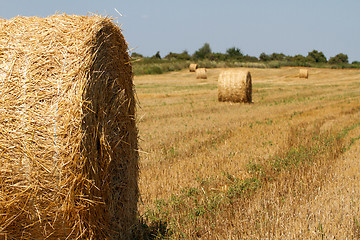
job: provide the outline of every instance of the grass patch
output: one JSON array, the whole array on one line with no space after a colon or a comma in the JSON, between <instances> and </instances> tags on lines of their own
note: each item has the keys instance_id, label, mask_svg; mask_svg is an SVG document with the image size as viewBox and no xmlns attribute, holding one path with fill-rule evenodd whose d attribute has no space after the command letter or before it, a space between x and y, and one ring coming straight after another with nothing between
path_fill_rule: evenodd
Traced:
<instances>
[{"instance_id":1,"label":"grass patch","mask_svg":"<svg viewBox=\"0 0 360 240\"><path fill-rule=\"evenodd\" d=\"M249 177L243 178L224 172L223 176L204 179L198 179L198 186L185 188L178 194L167 200L163 199L155 201L153 206L148 209L142 220L149 232L157 239L206 238L210 229L216 229L218 224L216 218L225 212L230 214L233 210L250 203L259 193L263 195L269 192L273 192L272 188L277 185L277 193L281 203L289 193L289 187L298 196L304 196L315 191L327 176L330 168L342 151L342 139L353 126L343 130L342 134L334 135L329 133L319 134L319 125L314 125L313 132L302 126L298 126L292 129L289 139L288 147L279 152L267 161L260 159L250 160L246 168ZM153 226L158 226L157 230L153 230Z\"/></svg>"},{"instance_id":2,"label":"grass patch","mask_svg":"<svg viewBox=\"0 0 360 240\"><path fill-rule=\"evenodd\" d=\"M140 84L136 85L136 89L141 89L141 93L154 93L158 94L163 93L171 93L185 91L194 91L209 90L213 90L217 89L217 85L215 84L207 83L209 84L193 84L189 85L171 84Z\"/></svg>"}]
</instances>

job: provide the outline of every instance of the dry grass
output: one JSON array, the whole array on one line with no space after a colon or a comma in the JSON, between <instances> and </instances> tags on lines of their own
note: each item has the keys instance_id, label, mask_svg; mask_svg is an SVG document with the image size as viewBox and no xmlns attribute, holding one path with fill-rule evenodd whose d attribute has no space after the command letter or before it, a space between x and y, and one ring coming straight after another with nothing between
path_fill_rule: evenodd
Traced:
<instances>
[{"instance_id":1,"label":"dry grass","mask_svg":"<svg viewBox=\"0 0 360 240\"><path fill-rule=\"evenodd\" d=\"M312 77L304 83L298 76L299 68L283 68L279 69L252 69L253 93L252 97L254 104L250 105L217 102L217 79L222 69L208 69L208 79L191 80L194 76L186 70L157 76L139 76L134 79L141 108L138 112L141 154L139 183L142 202L140 211L152 234L173 238L196 239L261 239L265 238L284 239L331 239L358 238L360 232L359 215L360 175L358 162L360 129L360 72L355 70L311 69Z\"/></svg>"}]
</instances>

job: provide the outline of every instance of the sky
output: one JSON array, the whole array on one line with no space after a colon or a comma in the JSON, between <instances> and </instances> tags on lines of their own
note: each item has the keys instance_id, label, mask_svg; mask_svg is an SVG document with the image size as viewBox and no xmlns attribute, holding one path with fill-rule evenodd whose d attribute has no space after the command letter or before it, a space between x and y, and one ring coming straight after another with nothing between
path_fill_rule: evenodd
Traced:
<instances>
[{"instance_id":1,"label":"sky","mask_svg":"<svg viewBox=\"0 0 360 240\"><path fill-rule=\"evenodd\" d=\"M191 54L202 47L205 43L209 43L213 52L225 53L228 48L237 47L245 54L258 57L262 52L269 54L276 52L292 56L298 54L306 56L312 50L322 51L328 59L339 53L348 54L350 62L360 60L360 0L215 0L60 0L0 0L0 17L7 19L17 16L33 16L46 17L59 12L69 14L86 15L90 13L94 13L115 18L114 22L120 26L131 51L139 53L145 56L152 56L159 50L162 58L170 52L180 53L186 50Z\"/></svg>"}]
</instances>

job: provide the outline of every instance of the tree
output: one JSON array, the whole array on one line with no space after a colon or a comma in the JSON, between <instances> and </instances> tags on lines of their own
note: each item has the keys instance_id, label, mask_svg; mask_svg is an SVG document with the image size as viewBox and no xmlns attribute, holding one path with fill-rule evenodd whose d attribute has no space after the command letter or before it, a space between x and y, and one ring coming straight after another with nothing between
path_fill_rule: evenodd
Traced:
<instances>
[{"instance_id":1,"label":"tree","mask_svg":"<svg viewBox=\"0 0 360 240\"><path fill-rule=\"evenodd\" d=\"M328 63L333 64L345 63L349 63L348 58L348 56L346 54L340 53L335 56L330 58L328 62Z\"/></svg>"},{"instance_id":2,"label":"tree","mask_svg":"<svg viewBox=\"0 0 360 240\"><path fill-rule=\"evenodd\" d=\"M265 61L263 62L270 61L270 56L266 54L264 53L265 52L261 53L259 57L260 61Z\"/></svg>"},{"instance_id":3,"label":"tree","mask_svg":"<svg viewBox=\"0 0 360 240\"><path fill-rule=\"evenodd\" d=\"M230 48L226 50L226 54L231 58L240 58L244 55L243 54L239 48L233 47L231 48Z\"/></svg>"},{"instance_id":4,"label":"tree","mask_svg":"<svg viewBox=\"0 0 360 240\"><path fill-rule=\"evenodd\" d=\"M165 56L165 59L169 59L169 60L173 59L184 60L190 60L191 58L191 57L185 49L183 52L179 54L180 53L174 53L170 52L169 54Z\"/></svg>"},{"instance_id":5,"label":"tree","mask_svg":"<svg viewBox=\"0 0 360 240\"><path fill-rule=\"evenodd\" d=\"M306 61L306 57L302 55L298 54L299 55L295 55L293 58L293 61L300 62L305 62Z\"/></svg>"},{"instance_id":6,"label":"tree","mask_svg":"<svg viewBox=\"0 0 360 240\"><path fill-rule=\"evenodd\" d=\"M151 57L151 58L156 59L161 59L160 52L158 51L157 50L156 54Z\"/></svg>"},{"instance_id":7,"label":"tree","mask_svg":"<svg viewBox=\"0 0 360 240\"><path fill-rule=\"evenodd\" d=\"M299 55L292 56L288 56L287 59L289 62L294 62L300 64L305 64L306 62L306 57L302 55L298 54Z\"/></svg>"},{"instance_id":8,"label":"tree","mask_svg":"<svg viewBox=\"0 0 360 240\"><path fill-rule=\"evenodd\" d=\"M281 61L285 60L286 57L285 54L281 53L274 53L270 55L270 60L275 61Z\"/></svg>"},{"instance_id":9,"label":"tree","mask_svg":"<svg viewBox=\"0 0 360 240\"><path fill-rule=\"evenodd\" d=\"M253 56L246 55L242 57L242 61L245 62L258 62L258 58L254 56Z\"/></svg>"},{"instance_id":10,"label":"tree","mask_svg":"<svg viewBox=\"0 0 360 240\"><path fill-rule=\"evenodd\" d=\"M312 62L321 63L326 63L327 61L327 60L324 54L320 50L320 52L316 50L311 51L313 52L308 52L308 53L307 57L306 57L308 61Z\"/></svg>"},{"instance_id":11,"label":"tree","mask_svg":"<svg viewBox=\"0 0 360 240\"><path fill-rule=\"evenodd\" d=\"M142 58L143 58L143 55L135 52L132 52L131 57L135 59Z\"/></svg>"},{"instance_id":12,"label":"tree","mask_svg":"<svg viewBox=\"0 0 360 240\"><path fill-rule=\"evenodd\" d=\"M196 51L195 52L193 56L195 56L193 57L199 59L203 59L205 58L212 53L209 43L205 43L201 48Z\"/></svg>"},{"instance_id":13,"label":"tree","mask_svg":"<svg viewBox=\"0 0 360 240\"><path fill-rule=\"evenodd\" d=\"M226 61L227 59L227 55L222 53L212 53L208 55L207 54L207 58L212 61Z\"/></svg>"}]
</instances>

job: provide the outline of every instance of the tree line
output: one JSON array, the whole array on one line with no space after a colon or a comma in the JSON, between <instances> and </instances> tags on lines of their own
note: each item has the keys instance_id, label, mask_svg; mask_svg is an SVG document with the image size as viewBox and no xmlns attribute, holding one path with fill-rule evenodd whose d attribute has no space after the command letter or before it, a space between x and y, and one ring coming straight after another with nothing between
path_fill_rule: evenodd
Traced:
<instances>
[{"instance_id":1,"label":"tree line","mask_svg":"<svg viewBox=\"0 0 360 240\"><path fill-rule=\"evenodd\" d=\"M299 65L303 65L316 63L341 64L349 64L348 56L344 53L340 53L334 56L327 59L323 52L315 50L308 52L307 57L299 54L294 56L288 56L282 53L277 53L267 54L263 52L258 57L246 55L237 47L228 48L225 53L216 53L212 52L211 48L209 43L205 43L202 47L197 50L191 55L185 50L181 53L175 53L171 52L162 58L158 50L154 55L149 58L154 59L181 60L200 60L223 61L228 61L251 62L269 62L273 61L288 62L296 63ZM140 58L144 58L144 56L138 53L134 52L130 55L135 59ZM357 60L351 63L354 64L360 64Z\"/></svg>"}]
</instances>

